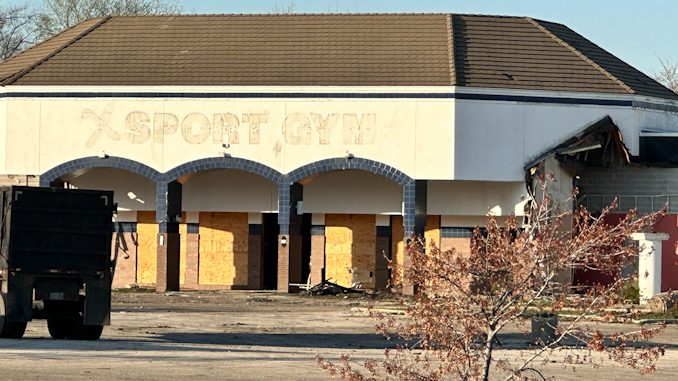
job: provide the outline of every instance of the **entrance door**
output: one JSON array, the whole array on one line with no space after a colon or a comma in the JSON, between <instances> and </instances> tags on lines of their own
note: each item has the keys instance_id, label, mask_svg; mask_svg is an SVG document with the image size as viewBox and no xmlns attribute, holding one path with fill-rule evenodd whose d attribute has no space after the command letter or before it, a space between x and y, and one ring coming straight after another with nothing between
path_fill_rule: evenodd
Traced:
<instances>
[{"instance_id":1,"label":"entrance door","mask_svg":"<svg viewBox=\"0 0 678 381\"><path fill-rule=\"evenodd\" d=\"M311 247L311 232L312 214L308 213L303 214L303 218L300 231L301 231L301 276L300 283L308 283L310 275Z\"/></svg>"},{"instance_id":2,"label":"entrance door","mask_svg":"<svg viewBox=\"0 0 678 381\"><path fill-rule=\"evenodd\" d=\"M262 217L262 283L263 289L273 290L277 288L278 262L278 238L279 232L278 217L278 213L263 213Z\"/></svg>"}]
</instances>

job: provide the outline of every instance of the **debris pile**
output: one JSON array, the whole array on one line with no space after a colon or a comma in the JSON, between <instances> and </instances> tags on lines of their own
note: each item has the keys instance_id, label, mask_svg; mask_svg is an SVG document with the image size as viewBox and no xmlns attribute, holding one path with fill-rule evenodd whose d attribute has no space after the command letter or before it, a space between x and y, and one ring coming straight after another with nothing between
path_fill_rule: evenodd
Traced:
<instances>
[{"instance_id":1,"label":"debris pile","mask_svg":"<svg viewBox=\"0 0 678 381\"><path fill-rule=\"evenodd\" d=\"M366 291L364 289L354 288L345 287L335 283L326 280L308 289L308 293L311 295L334 295L354 293L363 293Z\"/></svg>"}]
</instances>

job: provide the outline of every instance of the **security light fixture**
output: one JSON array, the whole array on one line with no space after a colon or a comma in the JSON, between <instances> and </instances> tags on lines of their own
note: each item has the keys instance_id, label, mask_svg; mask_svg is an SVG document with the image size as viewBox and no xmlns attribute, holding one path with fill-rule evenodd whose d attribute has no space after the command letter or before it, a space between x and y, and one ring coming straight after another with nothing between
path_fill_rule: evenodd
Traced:
<instances>
[{"instance_id":1,"label":"security light fixture","mask_svg":"<svg viewBox=\"0 0 678 381\"><path fill-rule=\"evenodd\" d=\"M285 248L287 244L287 238L286 236L282 236L280 240L280 243L283 248Z\"/></svg>"}]
</instances>

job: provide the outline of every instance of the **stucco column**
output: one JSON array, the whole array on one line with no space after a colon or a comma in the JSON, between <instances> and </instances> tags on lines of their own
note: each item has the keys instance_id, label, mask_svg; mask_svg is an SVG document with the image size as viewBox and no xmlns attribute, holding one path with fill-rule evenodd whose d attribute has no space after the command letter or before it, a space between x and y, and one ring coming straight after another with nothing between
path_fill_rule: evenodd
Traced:
<instances>
[{"instance_id":1,"label":"stucco column","mask_svg":"<svg viewBox=\"0 0 678 381\"><path fill-rule=\"evenodd\" d=\"M640 248L638 266L640 297L640 303L645 304L653 296L661 292L662 250L662 241L669 239L669 234L665 233L634 233L631 238L639 242Z\"/></svg>"}]
</instances>

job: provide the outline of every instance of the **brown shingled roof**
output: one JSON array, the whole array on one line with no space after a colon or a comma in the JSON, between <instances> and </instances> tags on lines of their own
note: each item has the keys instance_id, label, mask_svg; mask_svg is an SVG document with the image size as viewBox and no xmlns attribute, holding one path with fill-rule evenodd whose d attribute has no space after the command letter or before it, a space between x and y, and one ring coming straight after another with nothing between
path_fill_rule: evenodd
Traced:
<instances>
[{"instance_id":1,"label":"brown shingled roof","mask_svg":"<svg viewBox=\"0 0 678 381\"><path fill-rule=\"evenodd\" d=\"M75 41L81 36L102 21L102 19L92 19L80 23L65 30L61 33L34 46L29 48L14 56L0 63L0 79L5 83L9 82L32 68L50 57L71 43Z\"/></svg>"},{"instance_id":2,"label":"brown shingled roof","mask_svg":"<svg viewBox=\"0 0 678 381\"><path fill-rule=\"evenodd\" d=\"M563 25L520 17L433 14L316 14L312 15L189 15L167 16L120 16L86 21L0 64L0 77L3 85L210 85L369 86L462 86L648 95L676 99L677 95Z\"/></svg>"}]
</instances>

